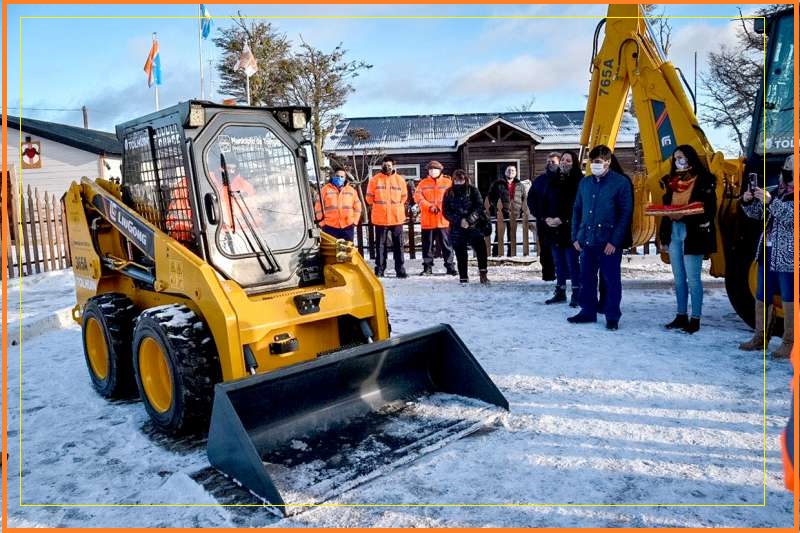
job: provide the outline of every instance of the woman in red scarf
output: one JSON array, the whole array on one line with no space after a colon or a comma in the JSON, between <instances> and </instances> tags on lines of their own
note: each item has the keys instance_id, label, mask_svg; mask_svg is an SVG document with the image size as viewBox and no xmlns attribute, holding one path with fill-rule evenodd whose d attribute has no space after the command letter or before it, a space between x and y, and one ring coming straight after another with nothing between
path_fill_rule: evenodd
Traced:
<instances>
[{"instance_id":1,"label":"woman in red scarf","mask_svg":"<svg viewBox=\"0 0 800 533\"><path fill-rule=\"evenodd\" d=\"M665 191L663 201L663 206L681 206L698 202L703 204L703 213L689 215L671 214L662 217L659 229L660 250L669 254L675 285L677 312L675 319L666 325L666 329L679 329L691 335L700 329L703 295L701 276L703 259L716 251L716 236L715 225L716 207L715 178L707 169L692 146L680 145L673 153L671 160L671 173L660 180ZM691 294L691 318L688 313L688 303Z\"/></svg>"}]
</instances>

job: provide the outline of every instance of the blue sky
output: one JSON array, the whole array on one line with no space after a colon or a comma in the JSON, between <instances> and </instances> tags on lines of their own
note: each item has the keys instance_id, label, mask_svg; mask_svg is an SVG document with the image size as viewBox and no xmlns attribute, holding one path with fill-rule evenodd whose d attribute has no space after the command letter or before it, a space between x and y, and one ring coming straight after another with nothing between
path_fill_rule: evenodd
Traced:
<instances>
[{"instance_id":1,"label":"blue sky","mask_svg":"<svg viewBox=\"0 0 800 533\"><path fill-rule=\"evenodd\" d=\"M593 29L606 10L606 5L442 5L438 6L340 5L208 5L218 27L233 23L220 16L235 15L238 6L245 15L266 17L293 41L302 37L319 48L330 49L342 41L353 59L363 59L375 67L355 80L356 91L341 112L349 116L467 112L501 112L535 97L534 110L575 110L584 108ZM155 102L142 68L150 46L152 31L159 35L164 83L161 89L162 106L199 96L197 19L19 19L25 16L120 16L157 17L196 16L197 5L126 6L52 5L9 5L9 112L19 113L20 20L22 24L22 116L81 125L80 111L47 111L88 107L91 127L111 130L115 123L152 111ZM672 60L688 74L692 74L694 50L699 52L699 71L704 71L706 53L721 44L733 42L737 5L665 5L666 15L696 17L688 19L674 19ZM597 19L362 19L279 18L297 16L344 16L593 16ZM708 131L713 144L723 150L732 145L724 131ZM205 44L206 60L214 54L213 44ZM754 7L742 5L744 13L752 12Z\"/></svg>"}]
</instances>

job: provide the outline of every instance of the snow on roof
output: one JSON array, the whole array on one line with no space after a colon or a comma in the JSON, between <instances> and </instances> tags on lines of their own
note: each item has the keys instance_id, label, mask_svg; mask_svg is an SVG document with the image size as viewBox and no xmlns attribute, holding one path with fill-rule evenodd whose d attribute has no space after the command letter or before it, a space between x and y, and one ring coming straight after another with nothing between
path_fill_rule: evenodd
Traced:
<instances>
[{"instance_id":1,"label":"snow on roof","mask_svg":"<svg viewBox=\"0 0 800 533\"><path fill-rule=\"evenodd\" d=\"M333 133L327 138L323 148L325 152L352 151L352 142L347 133L352 130L362 128L369 132L370 138L365 141L356 141L356 149L408 151L439 149L443 151L455 151L461 138L494 122L499 118L533 134L535 139L544 144L578 144L582 127L584 111L556 111L540 112L525 112L455 114L345 118L339 121ZM636 121L632 115L625 113L619 131L617 144L632 144L638 129Z\"/></svg>"}]
</instances>

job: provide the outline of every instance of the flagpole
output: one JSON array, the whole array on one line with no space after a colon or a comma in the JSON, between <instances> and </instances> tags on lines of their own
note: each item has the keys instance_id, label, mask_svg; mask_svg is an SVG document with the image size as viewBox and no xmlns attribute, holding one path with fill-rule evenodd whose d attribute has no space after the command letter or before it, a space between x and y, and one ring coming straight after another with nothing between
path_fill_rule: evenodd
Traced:
<instances>
[{"instance_id":1,"label":"flagpole","mask_svg":"<svg viewBox=\"0 0 800 533\"><path fill-rule=\"evenodd\" d=\"M159 85L158 81L160 81L160 71L159 73L159 77L156 81L155 86L155 103L156 111L160 111L159 98ZM157 42L157 33L153 31L153 37L152 37L154 42ZM155 55L158 56L158 54Z\"/></svg>"},{"instance_id":2,"label":"flagpole","mask_svg":"<svg viewBox=\"0 0 800 533\"><path fill-rule=\"evenodd\" d=\"M250 88L250 84L249 80L250 76L246 75L245 74L246 80L246 91L247 105L250 106L251 104Z\"/></svg>"},{"instance_id":3,"label":"flagpole","mask_svg":"<svg viewBox=\"0 0 800 533\"><path fill-rule=\"evenodd\" d=\"M199 52L200 74L200 99L204 101L204 78L203 63L203 59L202 40L203 42L202 30L203 16L202 7L198 5L199 16L198 21L198 32Z\"/></svg>"}]
</instances>

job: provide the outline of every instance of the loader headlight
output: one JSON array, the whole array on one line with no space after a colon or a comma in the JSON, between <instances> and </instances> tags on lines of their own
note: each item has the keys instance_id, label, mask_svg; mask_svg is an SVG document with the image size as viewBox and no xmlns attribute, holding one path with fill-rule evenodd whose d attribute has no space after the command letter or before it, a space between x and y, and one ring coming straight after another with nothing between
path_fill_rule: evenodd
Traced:
<instances>
[{"instance_id":1,"label":"loader headlight","mask_svg":"<svg viewBox=\"0 0 800 533\"><path fill-rule=\"evenodd\" d=\"M189 127L200 127L204 125L205 121L205 111L203 106L199 105L192 104L190 105L189 122Z\"/></svg>"},{"instance_id":2,"label":"loader headlight","mask_svg":"<svg viewBox=\"0 0 800 533\"><path fill-rule=\"evenodd\" d=\"M294 129L301 130L305 128L307 124L307 118L304 110L293 110L292 115L292 126Z\"/></svg>"}]
</instances>

